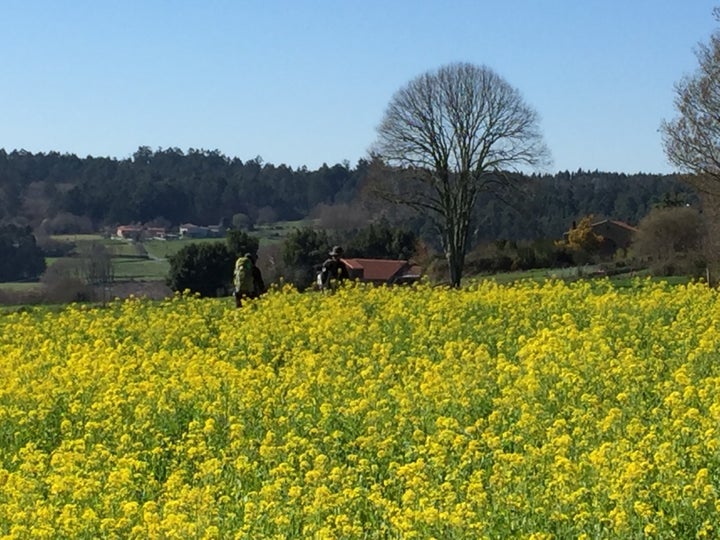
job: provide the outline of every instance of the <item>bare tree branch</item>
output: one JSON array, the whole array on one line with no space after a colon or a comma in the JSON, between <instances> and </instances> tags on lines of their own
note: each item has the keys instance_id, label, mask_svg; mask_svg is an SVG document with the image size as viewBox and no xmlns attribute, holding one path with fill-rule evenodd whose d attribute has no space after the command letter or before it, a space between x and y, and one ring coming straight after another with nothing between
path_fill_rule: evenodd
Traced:
<instances>
[{"instance_id":1,"label":"bare tree branch","mask_svg":"<svg viewBox=\"0 0 720 540\"><path fill-rule=\"evenodd\" d=\"M696 50L698 66L694 74L685 77L675 85L675 96L674 103L678 116L670 121L663 121L660 128L664 149L669 161L683 173L682 179L699 191L702 200L707 233L706 241L708 261L717 263L720 252L720 223L716 223L720 215L720 31L715 31L707 42L699 44ZM720 9L715 8L713 12L716 19L720 21Z\"/></svg>"}]
</instances>

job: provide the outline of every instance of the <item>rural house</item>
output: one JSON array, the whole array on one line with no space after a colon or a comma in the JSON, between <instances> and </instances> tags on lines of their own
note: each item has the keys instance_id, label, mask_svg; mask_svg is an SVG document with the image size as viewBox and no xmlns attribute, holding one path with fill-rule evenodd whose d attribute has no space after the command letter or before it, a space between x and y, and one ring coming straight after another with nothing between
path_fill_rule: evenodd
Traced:
<instances>
[{"instance_id":1,"label":"rural house","mask_svg":"<svg viewBox=\"0 0 720 540\"><path fill-rule=\"evenodd\" d=\"M186 223L179 226L179 234L181 238L204 238L209 236L209 232L207 228L199 226L190 223Z\"/></svg>"},{"instance_id":2,"label":"rural house","mask_svg":"<svg viewBox=\"0 0 720 540\"><path fill-rule=\"evenodd\" d=\"M135 240L139 239L143 231L143 227L139 225L122 225L118 226L115 233L118 238Z\"/></svg>"},{"instance_id":3,"label":"rural house","mask_svg":"<svg viewBox=\"0 0 720 540\"><path fill-rule=\"evenodd\" d=\"M217 226L200 226L189 223L179 225L179 234L181 238L218 238L224 236L225 231L223 227Z\"/></svg>"},{"instance_id":4,"label":"rural house","mask_svg":"<svg viewBox=\"0 0 720 540\"><path fill-rule=\"evenodd\" d=\"M591 224L593 232L603 237L603 242L601 248L601 253L605 255L611 255L620 249L627 250L631 245L637 229L621 221L611 220L606 219Z\"/></svg>"},{"instance_id":5,"label":"rural house","mask_svg":"<svg viewBox=\"0 0 720 540\"><path fill-rule=\"evenodd\" d=\"M356 279L363 282L367 282L377 284L403 284L415 282L421 278L421 268L417 265L409 261L405 260L369 259L365 258L343 258L342 260L347 267L350 279Z\"/></svg>"},{"instance_id":6,"label":"rural house","mask_svg":"<svg viewBox=\"0 0 720 540\"><path fill-rule=\"evenodd\" d=\"M119 238L136 241L157 238L165 238L166 234L165 228L159 227L146 227L139 225L122 225L117 227L115 235Z\"/></svg>"}]
</instances>

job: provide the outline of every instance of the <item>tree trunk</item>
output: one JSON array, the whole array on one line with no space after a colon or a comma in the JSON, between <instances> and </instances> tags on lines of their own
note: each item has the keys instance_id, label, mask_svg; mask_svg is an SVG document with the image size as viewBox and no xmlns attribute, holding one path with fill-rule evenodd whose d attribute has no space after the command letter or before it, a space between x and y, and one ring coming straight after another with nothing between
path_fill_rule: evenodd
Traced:
<instances>
[{"instance_id":1,"label":"tree trunk","mask_svg":"<svg viewBox=\"0 0 720 540\"><path fill-rule=\"evenodd\" d=\"M447 257L449 266L450 282L452 287L458 288L460 287L463 268L462 254L456 251L457 252L448 252Z\"/></svg>"},{"instance_id":2,"label":"tree trunk","mask_svg":"<svg viewBox=\"0 0 720 540\"><path fill-rule=\"evenodd\" d=\"M449 269L450 285L456 288L460 287L464 266L465 251L468 227L465 220L453 220L448 224L446 237L445 248Z\"/></svg>"},{"instance_id":3,"label":"tree trunk","mask_svg":"<svg viewBox=\"0 0 720 540\"><path fill-rule=\"evenodd\" d=\"M701 194L703 216L706 229L704 251L708 266L709 284L711 286L717 283L720 278L720 195L705 193Z\"/></svg>"}]
</instances>

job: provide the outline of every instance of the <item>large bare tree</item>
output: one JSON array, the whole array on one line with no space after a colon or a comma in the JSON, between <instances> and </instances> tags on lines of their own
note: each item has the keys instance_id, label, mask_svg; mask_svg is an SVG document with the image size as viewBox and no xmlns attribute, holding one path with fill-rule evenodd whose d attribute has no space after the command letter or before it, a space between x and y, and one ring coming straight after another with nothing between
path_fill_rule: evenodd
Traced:
<instances>
[{"instance_id":1,"label":"large bare tree","mask_svg":"<svg viewBox=\"0 0 720 540\"><path fill-rule=\"evenodd\" d=\"M707 234L707 254L710 261L716 263L720 254L720 31L712 34L708 43L700 43L696 51L698 66L694 73L683 78L675 86L675 105L678 115L674 120L661 122L661 130L665 153L671 163L679 168L683 179L698 190L702 202ZM720 8L715 8L713 12L716 19L720 21Z\"/></svg>"},{"instance_id":2,"label":"large bare tree","mask_svg":"<svg viewBox=\"0 0 720 540\"><path fill-rule=\"evenodd\" d=\"M674 103L679 115L673 121L664 121L661 125L664 148L670 162L680 168L682 172L690 173L698 178L687 177L702 191L720 195L720 32L715 32L708 43L699 43L696 53L698 67L695 73L685 77L674 86L676 94ZM714 13L716 18L720 17L720 10L715 8Z\"/></svg>"},{"instance_id":3,"label":"large bare tree","mask_svg":"<svg viewBox=\"0 0 720 540\"><path fill-rule=\"evenodd\" d=\"M402 88L392 97L378 130L378 139L372 150L375 159L387 167L382 192L387 199L410 206L432 218L440 234L449 266L450 283L459 287L462 276L473 210L479 194L486 190L496 191L510 181L510 173L527 166L536 166L549 162L549 153L543 142L536 112L525 104L519 92L488 67L456 62L421 75ZM396 177L390 179L391 170Z\"/></svg>"}]
</instances>

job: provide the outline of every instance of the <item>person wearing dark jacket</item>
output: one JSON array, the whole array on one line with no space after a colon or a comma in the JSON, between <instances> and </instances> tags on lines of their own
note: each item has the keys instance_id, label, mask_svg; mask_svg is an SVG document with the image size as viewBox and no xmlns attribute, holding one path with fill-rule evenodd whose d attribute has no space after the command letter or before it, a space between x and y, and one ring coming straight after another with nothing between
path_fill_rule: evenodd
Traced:
<instances>
[{"instance_id":1,"label":"person wearing dark jacket","mask_svg":"<svg viewBox=\"0 0 720 540\"><path fill-rule=\"evenodd\" d=\"M320 275L320 284L322 289L326 289L332 286L333 282L341 282L344 280L349 278L349 275L347 267L341 259L343 252L342 246L334 246L329 253L329 257L322 265Z\"/></svg>"},{"instance_id":2,"label":"person wearing dark jacket","mask_svg":"<svg viewBox=\"0 0 720 540\"><path fill-rule=\"evenodd\" d=\"M266 292L266 287L262 275L261 271L257 265L255 264L255 260L253 260L253 268L252 268L254 287L254 296L252 297L257 297Z\"/></svg>"}]
</instances>

